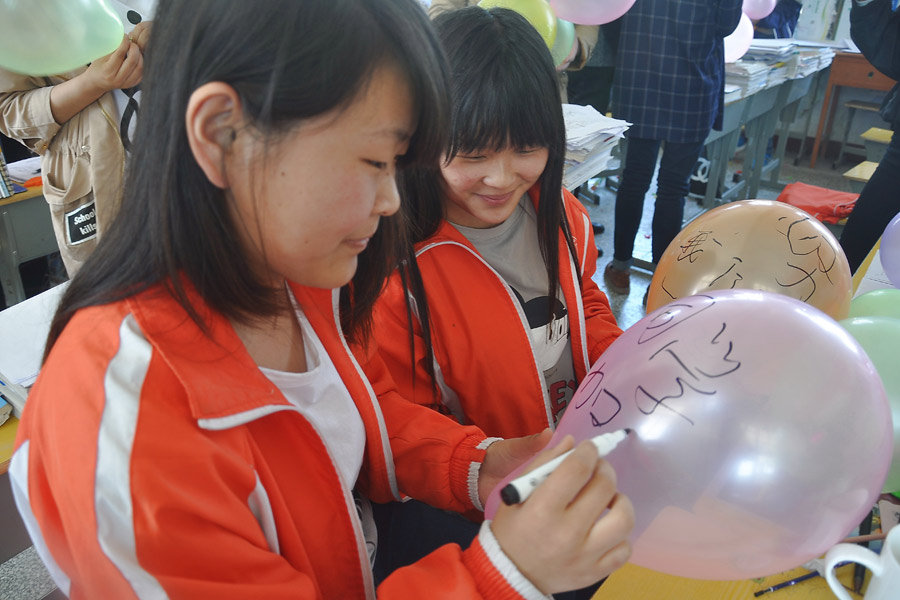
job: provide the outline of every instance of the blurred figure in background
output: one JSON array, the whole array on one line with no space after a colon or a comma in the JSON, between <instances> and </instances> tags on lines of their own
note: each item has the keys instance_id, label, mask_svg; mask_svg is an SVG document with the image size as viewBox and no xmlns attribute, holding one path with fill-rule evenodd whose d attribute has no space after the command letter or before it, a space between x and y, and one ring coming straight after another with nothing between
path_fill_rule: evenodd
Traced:
<instances>
[{"instance_id":1,"label":"blurred figure in background","mask_svg":"<svg viewBox=\"0 0 900 600\"><path fill-rule=\"evenodd\" d=\"M896 135L897 125L900 120L900 83L889 91L882 104L880 114L890 124L894 134L883 158L861 193L842 233L840 241L849 263L851 272L855 272L879 239L886 226L900 210L900 196L897 192L900 187L900 138ZM894 79L900 78L900 16L896 11L896 0L853 0L851 11L851 37L868 61L885 75Z\"/></svg>"}]
</instances>

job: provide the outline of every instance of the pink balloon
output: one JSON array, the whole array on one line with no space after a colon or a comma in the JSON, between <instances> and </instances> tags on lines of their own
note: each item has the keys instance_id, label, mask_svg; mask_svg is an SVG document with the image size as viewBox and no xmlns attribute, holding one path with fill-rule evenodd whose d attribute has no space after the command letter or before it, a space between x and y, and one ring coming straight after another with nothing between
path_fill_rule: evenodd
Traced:
<instances>
[{"instance_id":1,"label":"pink balloon","mask_svg":"<svg viewBox=\"0 0 900 600\"><path fill-rule=\"evenodd\" d=\"M776 0L743 0L742 10L750 19L757 20L761 19L769 15L774 9L776 5Z\"/></svg>"},{"instance_id":2,"label":"pink balloon","mask_svg":"<svg viewBox=\"0 0 900 600\"><path fill-rule=\"evenodd\" d=\"M577 24L596 25L608 23L617 19L626 13L636 0L550 0L550 4L557 16L557 17Z\"/></svg>"},{"instance_id":3,"label":"pink balloon","mask_svg":"<svg viewBox=\"0 0 900 600\"><path fill-rule=\"evenodd\" d=\"M900 288L900 213L889 222L882 235L879 251L880 259L884 272L894 287Z\"/></svg>"},{"instance_id":4,"label":"pink balloon","mask_svg":"<svg viewBox=\"0 0 900 600\"><path fill-rule=\"evenodd\" d=\"M635 432L606 457L617 472L618 487L635 505L632 563L674 575L698 579L737 580L768 575L790 569L820 555L850 532L870 510L883 487L892 455L893 432L887 396L874 366L858 343L838 323L814 307L787 296L754 290L727 290L683 298L653 312L624 332L593 366L562 417L551 445L569 433L579 440L628 427ZM489 497L485 514L495 513L502 484Z\"/></svg>"},{"instance_id":5,"label":"pink balloon","mask_svg":"<svg viewBox=\"0 0 900 600\"><path fill-rule=\"evenodd\" d=\"M751 20L746 14L742 13L738 24L735 30L723 40L724 46L724 61L727 63L734 62L741 58L749 49L753 39L753 26Z\"/></svg>"}]
</instances>

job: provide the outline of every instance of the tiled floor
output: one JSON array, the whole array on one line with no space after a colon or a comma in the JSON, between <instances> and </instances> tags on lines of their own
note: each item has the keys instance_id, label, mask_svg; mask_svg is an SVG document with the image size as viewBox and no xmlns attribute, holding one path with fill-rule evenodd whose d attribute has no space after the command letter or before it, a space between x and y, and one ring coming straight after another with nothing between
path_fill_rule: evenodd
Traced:
<instances>
[{"instance_id":1,"label":"tiled floor","mask_svg":"<svg viewBox=\"0 0 900 600\"><path fill-rule=\"evenodd\" d=\"M615 201L615 193L607 188L603 180L592 180L600 202L596 205L588 200L583 200L593 220L603 224L607 230L596 238L598 247L604 252L598 263L595 279L602 290L607 292L613 312L622 328L628 328L642 318L645 313L642 303L643 295L652 278L652 273L633 268L630 293L626 295L612 293L607 290L602 277L603 268L612 257L613 216ZM58 600L64 597L54 586L36 553L30 548L0 565L0 600ZM782 183L798 181L841 191L851 191L847 180L842 177L841 173L863 159L846 155L844 164L833 171L830 160L820 160L816 171L808 168L808 158L801 161L799 166L793 166L793 157L789 155L781 171L780 179ZM634 257L650 262L650 222L652 218L655 186L648 193L644 208L644 216L636 241ZM704 211L696 199L688 198L685 212L685 222L689 221ZM742 169L739 154L730 166L726 180L731 182L733 173ZM763 188L757 196L774 200L780 190Z\"/></svg>"}]
</instances>

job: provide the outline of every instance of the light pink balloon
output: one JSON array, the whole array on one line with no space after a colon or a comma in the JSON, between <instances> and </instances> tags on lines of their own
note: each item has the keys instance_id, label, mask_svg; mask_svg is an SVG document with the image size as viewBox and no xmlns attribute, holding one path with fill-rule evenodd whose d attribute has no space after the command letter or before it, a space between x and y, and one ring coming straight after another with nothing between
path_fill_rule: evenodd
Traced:
<instances>
[{"instance_id":1,"label":"light pink balloon","mask_svg":"<svg viewBox=\"0 0 900 600\"><path fill-rule=\"evenodd\" d=\"M599 359L576 392L555 433L551 445L570 433L578 441L625 427L635 431L606 457L616 470L619 489L631 499L636 514L631 563L663 572L696 579L737 580L764 576L790 569L824 553L855 527L873 506L884 484L892 454L893 432L887 397L875 367L855 339L835 321L812 306L783 295L753 290L726 290L680 299L655 311L624 332ZM488 499L486 514L492 516L498 504L496 489Z\"/></svg>"},{"instance_id":2,"label":"light pink balloon","mask_svg":"<svg viewBox=\"0 0 900 600\"><path fill-rule=\"evenodd\" d=\"M753 39L754 32L752 23L750 19L746 14L742 13L738 24L735 30L723 40L724 46L724 61L727 63L734 62L741 58L749 49Z\"/></svg>"},{"instance_id":3,"label":"light pink balloon","mask_svg":"<svg viewBox=\"0 0 900 600\"><path fill-rule=\"evenodd\" d=\"M757 20L761 19L769 15L774 9L776 5L776 0L743 0L742 10L750 19Z\"/></svg>"},{"instance_id":4,"label":"light pink balloon","mask_svg":"<svg viewBox=\"0 0 900 600\"><path fill-rule=\"evenodd\" d=\"M596 25L608 23L617 19L626 13L636 0L550 0L550 4L558 18L564 19L577 24Z\"/></svg>"}]
</instances>

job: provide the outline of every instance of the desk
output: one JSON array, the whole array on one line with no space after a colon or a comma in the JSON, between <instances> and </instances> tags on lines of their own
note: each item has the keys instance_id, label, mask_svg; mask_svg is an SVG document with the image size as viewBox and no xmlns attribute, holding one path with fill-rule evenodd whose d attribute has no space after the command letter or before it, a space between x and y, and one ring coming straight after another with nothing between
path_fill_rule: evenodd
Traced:
<instances>
[{"instance_id":1,"label":"desk","mask_svg":"<svg viewBox=\"0 0 900 600\"><path fill-rule=\"evenodd\" d=\"M18 266L27 261L58 251L58 247L53 229L49 208L43 196L41 187L36 187L4 199L0 200L0 284L8 307L25 299L25 294Z\"/></svg>"},{"instance_id":2,"label":"desk","mask_svg":"<svg viewBox=\"0 0 900 600\"><path fill-rule=\"evenodd\" d=\"M866 59L862 54L842 52L837 52L833 60L830 75L828 80L821 112L810 161L810 168L814 168L816 163L824 131L824 140L828 140L830 135L835 111L835 106L839 98L840 87L851 87L881 91L889 91L896 82L876 70Z\"/></svg>"},{"instance_id":3,"label":"desk","mask_svg":"<svg viewBox=\"0 0 900 600\"><path fill-rule=\"evenodd\" d=\"M861 193L862 189L872 176L877 168L879 163L871 161L864 161L844 172L843 177L851 181L851 192Z\"/></svg>"},{"instance_id":4,"label":"desk","mask_svg":"<svg viewBox=\"0 0 900 600\"><path fill-rule=\"evenodd\" d=\"M13 447L18 426L19 421L15 416L11 416L3 425L0 425L0 474L6 473L8 470L13 451Z\"/></svg>"},{"instance_id":5,"label":"desk","mask_svg":"<svg viewBox=\"0 0 900 600\"><path fill-rule=\"evenodd\" d=\"M766 577L762 580L722 581L695 580L669 575L628 564L610 576L591 600L756 600L753 593L810 572L801 568ZM759 600L834 600L835 598L823 577L816 577L792 586L761 596ZM846 565L837 569L838 579L847 586L852 587L853 565ZM850 594L855 598L862 598L857 594Z\"/></svg>"},{"instance_id":6,"label":"desk","mask_svg":"<svg viewBox=\"0 0 900 600\"><path fill-rule=\"evenodd\" d=\"M787 80L778 85L764 89L725 105L722 131L711 131L706 141L706 148L710 166L706 193L702 201L702 206L707 209L728 201L756 197L764 173L771 173L770 179L776 183L786 147L789 127L797 115L801 99L810 93L822 72L816 72L805 77ZM726 190L724 184L728 163L735 151L742 126L746 130L748 141L743 168L744 176L741 182ZM779 142L774 158L764 165L765 148L780 121ZM719 188L724 190L721 199L716 196Z\"/></svg>"}]
</instances>

